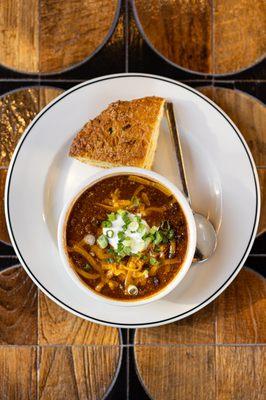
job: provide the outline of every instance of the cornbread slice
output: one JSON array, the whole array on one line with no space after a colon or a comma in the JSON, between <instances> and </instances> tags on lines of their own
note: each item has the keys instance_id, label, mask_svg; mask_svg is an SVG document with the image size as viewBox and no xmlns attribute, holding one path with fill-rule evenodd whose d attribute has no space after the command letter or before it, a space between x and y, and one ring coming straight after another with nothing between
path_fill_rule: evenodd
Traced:
<instances>
[{"instance_id":1,"label":"cornbread slice","mask_svg":"<svg viewBox=\"0 0 266 400\"><path fill-rule=\"evenodd\" d=\"M117 101L111 104L98 116L92 120L90 120L76 136L73 141L70 148L69 155L82 162L102 167L127 166L135 166L150 169L152 165L159 135L159 128L162 117L165 100L162 98L153 96L127 101Z\"/></svg>"}]
</instances>

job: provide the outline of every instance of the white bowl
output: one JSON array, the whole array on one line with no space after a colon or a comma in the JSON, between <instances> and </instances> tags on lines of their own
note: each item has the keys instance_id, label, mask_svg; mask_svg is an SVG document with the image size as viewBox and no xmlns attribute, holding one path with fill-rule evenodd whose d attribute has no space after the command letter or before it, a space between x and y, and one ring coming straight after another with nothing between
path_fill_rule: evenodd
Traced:
<instances>
[{"instance_id":1,"label":"white bowl","mask_svg":"<svg viewBox=\"0 0 266 400\"><path fill-rule=\"evenodd\" d=\"M146 304L159 299L163 297L173 290L182 280L190 267L194 256L196 244L196 227L192 211L186 199L180 190L166 178L157 173L139 168L131 167L119 167L105 170L104 170L90 177L86 182L81 185L74 196L64 207L61 213L58 226L58 244L60 256L67 272L75 283L90 296L103 302L115 305L126 306L133 306ZM71 210L74 204L83 192L96 183L108 177L119 175L130 175L132 174L148 178L161 184L170 190L178 201L186 218L188 230L188 243L186 255L181 267L176 275L169 283L169 284L156 293L144 298L128 300L121 300L113 299L97 293L91 289L79 278L77 274L71 266L69 260L66 250L66 224Z\"/></svg>"}]
</instances>

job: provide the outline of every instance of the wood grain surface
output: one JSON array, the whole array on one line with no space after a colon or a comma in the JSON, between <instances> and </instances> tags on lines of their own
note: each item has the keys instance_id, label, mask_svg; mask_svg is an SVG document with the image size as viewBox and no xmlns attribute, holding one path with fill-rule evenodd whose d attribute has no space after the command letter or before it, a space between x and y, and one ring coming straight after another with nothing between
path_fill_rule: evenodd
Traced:
<instances>
[{"instance_id":1,"label":"wood grain surface","mask_svg":"<svg viewBox=\"0 0 266 400\"><path fill-rule=\"evenodd\" d=\"M215 348L212 346L190 346L180 347L172 346L168 347L162 346L135 346L135 353L136 365L144 386L147 391L153 400L193 400L215 400Z\"/></svg>"},{"instance_id":2,"label":"wood grain surface","mask_svg":"<svg viewBox=\"0 0 266 400\"><path fill-rule=\"evenodd\" d=\"M48 104L63 92L63 90L55 87L51 87L45 86L47 87L39 87L38 90L38 106L40 112L47 104Z\"/></svg>"},{"instance_id":3,"label":"wood grain surface","mask_svg":"<svg viewBox=\"0 0 266 400\"><path fill-rule=\"evenodd\" d=\"M174 1L160 0L135 0L135 4L139 20L145 35L151 45L161 54L169 60L178 65L184 68L210 73L212 72L211 41L211 6L209 0L194 1L172 0Z\"/></svg>"},{"instance_id":4,"label":"wood grain surface","mask_svg":"<svg viewBox=\"0 0 266 400\"><path fill-rule=\"evenodd\" d=\"M266 108L259 100L241 91L218 87L207 87L198 88L200 91L212 100L225 111L237 126L247 142L251 151L257 166L260 167L266 167Z\"/></svg>"},{"instance_id":5,"label":"wood grain surface","mask_svg":"<svg viewBox=\"0 0 266 400\"><path fill-rule=\"evenodd\" d=\"M39 372L40 376L39 387L39 400L64 400L68 399L75 400L97 400L101 399L108 389L114 377L119 358L119 347L88 347L84 346L74 347L40 347L40 359Z\"/></svg>"},{"instance_id":6,"label":"wood grain surface","mask_svg":"<svg viewBox=\"0 0 266 400\"><path fill-rule=\"evenodd\" d=\"M256 164L258 168L266 168L266 110L265 105L255 98L241 91L218 87L207 86L199 88L200 91L212 100L226 112L240 130L248 144ZM265 201L262 201L262 204L260 222L258 230L258 235L266 230L266 210ZM259 169L259 175L261 187L261 192L265 197L265 174L263 169Z\"/></svg>"},{"instance_id":7,"label":"wood grain surface","mask_svg":"<svg viewBox=\"0 0 266 400\"><path fill-rule=\"evenodd\" d=\"M0 344L9 344L22 345L37 344L37 289L35 285L25 272L22 267L12 267L5 270L0 273Z\"/></svg>"},{"instance_id":8,"label":"wood grain surface","mask_svg":"<svg viewBox=\"0 0 266 400\"><path fill-rule=\"evenodd\" d=\"M36 353L36 348L31 346L24 347L22 346L16 347L4 346L0 346L0 396L1 400L35 400L37 397L37 371L36 367L37 363Z\"/></svg>"},{"instance_id":9,"label":"wood grain surface","mask_svg":"<svg viewBox=\"0 0 266 400\"><path fill-rule=\"evenodd\" d=\"M259 343L266 343L266 319L265 315L266 299L266 282L263 277L250 269L244 268L229 287L220 295L216 301L192 316L172 324L146 329L138 329L135 334L135 344L159 344L212 344Z\"/></svg>"},{"instance_id":10,"label":"wood grain surface","mask_svg":"<svg viewBox=\"0 0 266 400\"><path fill-rule=\"evenodd\" d=\"M261 275L249 269L244 268L230 286L215 301L195 315L173 324L147 329L137 329L135 336L135 355L138 371L145 387L154 400L173 399L181 399L250 400L265 399L265 373L263 369L265 362L265 348L260 345L266 343L266 319L265 315L266 299L266 281ZM204 337L204 327L208 331ZM206 325L205 320L204 310L206 310Z\"/></svg>"},{"instance_id":11,"label":"wood grain surface","mask_svg":"<svg viewBox=\"0 0 266 400\"><path fill-rule=\"evenodd\" d=\"M137 367L145 388L154 400L175 400L179 399L186 400L253 400L264 400L266 395L265 352L265 347L245 346L191 346L176 346L167 347L161 346L135 346L135 355Z\"/></svg>"},{"instance_id":12,"label":"wood grain surface","mask_svg":"<svg viewBox=\"0 0 266 400\"><path fill-rule=\"evenodd\" d=\"M261 347L248 346L242 347L237 347L232 346L228 347L216 347L216 382L217 400L264 400L266 397L266 371L265 367L266 363L266 350L265 346Z\"/></svg>"},{"instance_id":13,"label":"wood grain surface","mask_svg":"<svg viewBox=\"0 0 266 400\"><path fill-rule=\"evenodd\" d=\"M7 169L5 168L0 168L0 240L5 242L6 243L10 244L10 240L9 235L7 229L5 216L4 205L4 199L5 185L7 173Z\"/></svg>"},{"instance_id":14,"label":"wood grain surface","mask_svg":"<svg viewBox=\"0 0 266 400\"><path fill-rule=\"evenodd\" d=\"M266 2L262 0L229 0L213 0L214 6L214 46L213 50L214 54L214 58L213 62L214 68L213 72L216 74L224 74L230 72L235 72L248 67L260 59L265 55L266 47L266 42L265 38L266 32Z\"/></svg>"},{"instance_id":15,"label":"wood grain surface","mask_svg":"<svg viewBox=\"0 0 266 400\"><path fill-rule=\"evenodd\" d=\"M119 0L26 0L1 0L0 5L0 63L10 68L21 71L34 73L43 72L55 72L63 70L82 61L92 54L104 41L113 24Z\"/></svg>"},{"instance_id":16,"label":"wood grain surface","mask_svg":"<svg viewBox=\"0 0 266 400\"><path fill-rule=\"evenodd\" d=\"M39 24L38 9L38 0L0 0L0 64L21 71L27 71L37 72L39 63L39 35L38 28Z\"/></svg>"},{"instance_id":17,"label":"wood grain surface","mask_svg":"<svg viewBox=\"0 0 266 400\"><path fill-rule=\"evenodd\" d=\"M201 73L218 74L224 74L233 73L246 68L263 58L266 50L266 43L264 39L266 30L266 8L264 0L254 0L251 7L251 0L203 0L199 1L195 0L190 1L178 0L150 0L146 1L134 0L137 16L140 22L140 26L147 40L157 52L173 63L184 68Z\"/></svg>"},{"instance_id":18,"label":"wood grain surface","mask_svg":"<svg viewBox=\"0 0 266 400\"><path fill-rule=\"evenodd\" d=\"M39 70L43 72L59 71L82 61L89 56L102 44L112 25L117 7L117 0L65 0L64 2L59 0L40 0L40 41L39 45L40 49Z\"/></svg>"},{"instance_id":19,"label":"wood grain surface","mask_svg":"<svg viewBox=\"0 0 266 400\"><path fill-rule=\"evenodd\" d=\"M6 167L8 166L16 145L19 139L29 124L36 115L45 105L62 92L62 90L56 88L42 87L35 87L31 88L25 88L6 94L0 98L0 167Z\"/></svg>"},{"instance_id":20,"label":"wood grain surface","mask_svg":"<svg viewBox=\"0 0 266 400\"><path fill-rule=\"evenodd\" d=\"M141 328L136 330L134 344L163 344L165 345L170 344L196 344L200 343L211 344L215 343L215 314L214 303L211 304L189 317L173 323L151 328Z\"/></svg>"},{"instance_id":21,"label":"wood grain surface","mask_svg":"<svg viewBox=\"0 0 266 400\"><path fill-rule=\"evenodd\" d=\"M266 317L265 313L266 305L266 280L259 274L250 269L244 268L230 286L221 294L216 301L216 324L217 334L216 343L250 343L254 344L261 343L266 343Z\"/></svg>"},{"instance_id":22,"label":"wood grain surface","mask_svg":"<svg viewBox=\"0 0 266 400\"><path fill-rule=\"evenodd\" d=\"M258 230L258 234L262 234L263 233L266 231L266 169L258 169L258 174L260 183L261 195L261 209L260 220Z\"/></svg>"},{"instance_id":23,"label":"wood grain surface","mask_svg":"<svg viewBox=\"0 0 266 400\"><path fill-rule=\"evenodd\" d=\"M39 292L39 344L61 344L66 345L79 344L102 345L119 345L119 333L118 329L99 325L90 322L75 316L57 305L41 292Z\"/></svg>"}]
</instances>

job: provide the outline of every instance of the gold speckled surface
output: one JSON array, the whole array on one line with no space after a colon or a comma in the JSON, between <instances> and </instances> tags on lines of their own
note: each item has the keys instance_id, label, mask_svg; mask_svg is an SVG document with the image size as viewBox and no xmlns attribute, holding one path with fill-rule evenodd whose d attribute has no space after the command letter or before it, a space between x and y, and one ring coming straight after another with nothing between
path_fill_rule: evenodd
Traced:
<instances>
[{"instance_id":1,"label":"gold speckled surface","mask_svg":"<svg viewBox=\"0 0 266 400\"><path fill-rule=\"evenodd\" d=\"M7 169L17 143L26 128L39 111L54 98L63 91L57 88L43 87L35 87L33 88L24 88L7 94L0 98L0 240L10 244L10 241L6 226L4 210L4 194Z\"/></svg>"},{"instance_id":2,"label":"gold speckled surface","mask_svg":"<svg viewBox=\"0 0 266 400\"><path fill-rule=\"evenodd\" d=\"M15 147L18 141L25 129L38 112L38 89L24 89L6 95L0 99L0 166L8 166Z\"/></svg>"},{"instance_id":3,"label":"gold speckled surface","mask_svg":"<svg viewBox=\"0 0 266 400\"><path fill-rule=\"evenodd\" d=\"M0 99L0 167L8 167L11 158L17 143L26 128L39 111L46 104L59 94L61 93L61 90L52 88L39 88L36 87L32 88L24 88L7 94Z\"/></svg>"},{"instance_id":4,"label":"gold speckled surface","mask_svg":"<svg viewBox=\"0 0 266 400\"><path fill-rule=\"evenodd\" d=\"M0 240L5 242L6 243L10 244L10 240L7 229L5 217L4 208L4 195L5 185L7 173L7 169L5 168L0 168Z\"/></svg>"}]
</instances>

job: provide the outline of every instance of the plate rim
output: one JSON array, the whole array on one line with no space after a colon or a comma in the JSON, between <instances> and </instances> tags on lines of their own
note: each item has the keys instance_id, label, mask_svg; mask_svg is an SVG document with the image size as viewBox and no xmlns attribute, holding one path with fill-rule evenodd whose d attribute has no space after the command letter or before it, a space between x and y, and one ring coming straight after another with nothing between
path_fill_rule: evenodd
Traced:
<instances>
[{"instance_id":1,"label":"plate rim","mask_svg":"<svg viewBox=\"0 0 266 400\"><path fill-rule=\"evenodd\" d=\"M248 256L251 247L255 239L259 221L260 211L260 189L258 175L255 163L246 141L240 131L224 111L211 100L193 88L178 81L163 76L141 73L120 73L116 74L112 74L99 77L86 81L72 87L58 96L38 113L28 126L18 142L9 165L6 181L4 201L7 226L12 245L21 264L27 273L38 287L52 300L60 306L75 315L84 319L104 325L109 326L127 328L150 327L167 324L184 318L195 313L217 298L228 286L235 278L243 266ZM202 99L214 108L229 124L239 139L247 155L250 164L255 186L256 202L255 215L252 229L248 243L245 250L236 267L230 275L220 287L211 295L199 304L184 312L172 317L151 322L135 323L127 323L111 322L96 318L76 310L59 299L44 286L35 276L25 261L16 242L16 239L12 229L11 219L9 207L9 197L12 175L15 165L17 157L25 139L39 119L52 107L63 98L84 86L88 86L95 83L107 80L121 78L130 78L133 77L148 78L158 80L176 85L185 89Z\"/></svg>"}]
</instances>

